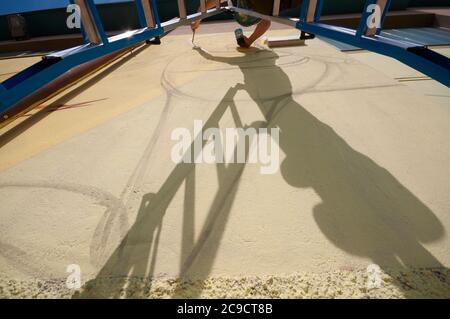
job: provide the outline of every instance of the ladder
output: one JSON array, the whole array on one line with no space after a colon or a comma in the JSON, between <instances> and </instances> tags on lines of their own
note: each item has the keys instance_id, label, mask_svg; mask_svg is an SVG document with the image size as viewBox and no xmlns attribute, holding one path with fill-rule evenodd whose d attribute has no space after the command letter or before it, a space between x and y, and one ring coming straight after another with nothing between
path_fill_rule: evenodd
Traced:
<instances>
[{"instance_id":1,"label":"ladder","mask_svg":"<svg viewBox=\"0 0 450 319\"><path fill-rule=\"evenodd\" d=\"M252 16L288 25L312 36L316 35L328 38L377 53L395 58L401 62L450 87L450 59L431 50L425 46L403 41L386 38L381 35L382 27L390 6L391 0L366 0L363 13L357 30L320 23L322 8L325 0L303 0L298 18L280 17L280 0L274 0L273 15L266 15L237 7L229 0L216 0L215 8L207 9L205 0L200 0L200 12L187 15L184 0L177 0L179 12L179 17L162 23L159 18L156 0L135 0L139 21L139 29L108 37L103 28L94 0L70 0L71 4L79 5L82 25L81 30L84 41L82 45L43 56L42 60L18 73L0 84L0 128L1 128L50 97L32 98L45 88L49 89L49 85L72 69L93 61L104 59L126 49L132 48L143 42L158 38L182 25L187 25L196 20L203 19L220 14L227 11L238 12ZM375 6L379 11L378 24L374 26L366 23L373 13ZM221 2L227 2L224 6Z\"/></svg>"},{"instance_id":2,"label":"ladder","mask_svg":"<svg viewBox=\"0 0 450 319\"><path fill-rule=\"evenodd\" d=\"M307 33L331 39L387 56L394 58L445 85L450 88L450 59L422 45L401 40L397 40L386 38L381 35L382 28L392 0L366 0L361 18L357 30L320 23L320 19L324 2L326 0L303 0L300 12L299 18L284 18L279 16L280 0L274 0L273 16L262 15L251 11L235 7L228 8L233 11L242 13L288 25ZM367 23L373 13L375 6L379 10L378 25L372 26Z\"/></svg>"}]
</instances>

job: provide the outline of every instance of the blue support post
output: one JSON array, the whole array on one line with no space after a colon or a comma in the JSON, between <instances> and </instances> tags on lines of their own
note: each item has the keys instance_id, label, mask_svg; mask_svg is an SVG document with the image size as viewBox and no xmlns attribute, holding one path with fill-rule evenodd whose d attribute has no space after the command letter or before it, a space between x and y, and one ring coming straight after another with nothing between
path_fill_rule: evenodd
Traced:
<instances>
[{"instance_id":1,"label":"blue support post","mask_svg":"<svg viewBox=\"0 0 450 319\"><path fill-rule=\"evenodd\" d=\"M84 0L89 11L90 16L91 16L97 32L102 41L103 44L105 45L109 43L108 38L104 30L103 25L99 16L94 0Z\"/></svg>"},{"instance_id":2,"label":"blue support post","mask_svg":"<svg viewBox=\"0 0 450 319\"><path fill-rule=\"evenodd\" d=\"M144 10L142 6L142 2L139 0L135 0L136 7L137 9L137 13L139 21L141 28L145 28L149 27L147 24L146 18L145 17Z\"/></svg>"},{"instance_id":3,"label":"blue support post","mask_svg":"<svg viewBox=\"0 0 450 319\"><path fill-rule=\"evenodd\" d=\"M80 29L81 34L82 34L84 44L85 43L89 43L89 40L87 35L84 29L83 24L81 24ZM75 4L74 0L69 0L70 4L74 4L75 6Z\"/></svg>"},{"instance_id":4,"label":"blue support post","mask_svg":"<svg viewBox=\"0 0 450 319\"><path fill-rule=\"evenodd\" d=\"M303 22L307 22L308 13L310 2L310 0L304 0L302 3L300 11L300 15L299 20ZM323 7L324 0L317 0L315 10L314 8L313 21L317 23L320 19Z\"/></svg>"},{"instance_id":5,"label":"blue support post","mask_svg":"<svg viewBox=\"0 0 450 319\"><path fill-rule=\"evenodd\" d=\"M86 44L88 44L89 43L89 39L82 24L81 23L80 30L83 38L83 42Z\"/></svg>"},{"instance_id":6,"label":"blue support post","mask_svg":"<svg viewBox=\"0 0 450 319\"><path fill-rule=\"evenodd\" d=\"M151 0L151 7L153 15L155 21L155 25L157 28L161 28L161 22L159 16L159 14L157 8L156 0Z\"/></svg>"},{"instance_id":7,"label":"blue support post","mask_svg":"<svg viewBox=\"0 0 450 319\"><path fill-rule=\"evenodd\" d=\"M306 20L307 12L309 5L309 0L304 0L302 3L300 13L299 20L303 22L307 21Z\"/></svg>"}]
</instances>

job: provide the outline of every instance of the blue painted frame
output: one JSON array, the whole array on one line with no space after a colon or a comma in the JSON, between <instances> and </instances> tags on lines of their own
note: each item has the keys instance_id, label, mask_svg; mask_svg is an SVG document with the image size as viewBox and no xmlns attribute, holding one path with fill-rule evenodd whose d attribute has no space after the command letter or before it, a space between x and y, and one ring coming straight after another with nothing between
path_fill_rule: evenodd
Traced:
<instances>
[{"instance_id":1,"label":"blue painted frame","mask_svg":"<svg viewBox=\"0 0 450 319\"><path fill-rule=\"evenodd\" d=\"M386 38L380 35L391 1L388 1L385 8L382 13L380 26L376 31L375 36L366 36L365 32L367 29L367 19L372 13L367 11L368 6L372 4L376 4L377 0L366 0L363 13L357 30L340 27L319 23L320 17L320 13L323 0L319 0L318 4L316 8L314 23L310 23L306 22L306 17L308 5L310 0L304 0L300 13L299 19L296 24L296 28L305 32L328 38L377 53L392 57L449 87L450 87L450 59L431 50L426 47L404 41L399 41Z\"/></svg>"},{"instance_id":2,"label":"blue painted frame","mask_svg":"<svg viewBox=\"0 0 450 319\"><path fill-rule=\"evenodd\" d=\"M28 68L2 83L6 87L7 91L0 94L0 113L6 112L11 106L16 104L30 94L69 70L74 67L98 58L115 52L163 34L164 32L160 26L152 29L141 30L132 36L127 38L120 39L116 41L111 41L106 45L103 44L86 48L68 56L62 59L45 59Z\"/></svg>"},{"instance_id":3,"label":"blue painted frame","mask_svg":"<svg viewBox=\"0 0 450 319\"><path fill-rule=\"evenodd\" d=\"M152 9L156 27L150 28L146 25L141 24L142 28L126 34L108 38L105 32L96 7L93 0L84 0L94 23L95 28L101 39L102 43L97 45L90 44L82 25L81 32L86 44L81 46L58 52L46 56L39 62L27 68L10 78L0 84L0 114L4 114L15 105L34 92L74 67L82 64L110 54L164 34L158 14L156 1L152 0ZM138 16L145 18L142 6L139 0L136 0ZM69 1L74 4L73 0Z\"/></svg>"},{"instance_id":4,"label":"blue painted frame","mask_svg":"<svg viewBox=\"0 0 450 319\"><path fill-rule=\"evenodd\" d=\"M138 18L140 27L143 28L149 27L148 26L143 9L141 1L137 0L135 2L137 9Z\"/></svg>"}]
</instances>

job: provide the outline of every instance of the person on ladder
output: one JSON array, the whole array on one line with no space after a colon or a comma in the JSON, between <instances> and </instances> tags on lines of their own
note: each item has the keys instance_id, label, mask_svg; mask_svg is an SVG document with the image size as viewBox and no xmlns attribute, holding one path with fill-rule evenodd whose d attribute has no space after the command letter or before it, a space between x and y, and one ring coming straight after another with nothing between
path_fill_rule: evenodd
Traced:
<instances>
[{"instance_id":1,"label":"person on ladder","mask_svg":"<svg viewBox=\"0 0 450 319\"><path fill-rule=\"evenodd\" d=\"M271 23L269 20L265 20L240 13L235 12L234 17L237 22L244 27L248 27L256 25L256 27L252 34L247 38L244 34L238 41L239 46L248 48L270 28ZM266 15L272 15L273 12L274 0L238 0L233 2L234 5L239 8L250 10ZM303 0L280 0L280 12L296 8L300 6ZM192 23L190 27L194 33L198 28L200 26L201 20L197 20ZM206 0L206 8L209 9L216 7L216 2L213 0Z\"/></svg>"}]
</instances>

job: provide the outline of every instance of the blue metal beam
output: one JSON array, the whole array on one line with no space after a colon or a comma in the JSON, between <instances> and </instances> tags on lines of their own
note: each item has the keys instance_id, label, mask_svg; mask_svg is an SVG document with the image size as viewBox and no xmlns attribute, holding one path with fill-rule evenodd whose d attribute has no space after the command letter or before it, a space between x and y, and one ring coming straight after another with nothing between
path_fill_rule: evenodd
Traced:
<instances>
[{"instance_id":1,"label":"blue metal beam","mask_svg":"<svg viewBox=\"0 0 450 319\"><path fill-rule=\"evenodd\" d=\"M39 62L29 67L8 79L0 84L0 114L4 114L28 96L71 69L82 64L108 55L162 35L180 25L185 25L195 20L223 13L225 9L211 9L204 13L198 13L190 15L185 19L178 21L172 21L161 23L157 12L155 0L151 0L154 20L156 25L152 28L144 28L127 32L111 37L99 45L85 44L72 48L53 53L46 56ZM95 8L91 12L96 12ZM100 22L97 26L101 26Z\"/></svg>"},{"instance_id":2,"label":"blue metal beam","mask_svg":"<svg viewBox=\"0 0 450 319\"><path fill-rule=\"evenodd\" d=\"M374 13L368 6L377 4L377 0L366 0L364 8L357 30L350 29L318 23L322 10L323 0L319 0L315 9L314 18L315 23L308 23L306 20L310 0L304 0L301 6L299 20L296 25L297 29L313 34L325 37L374 52L392 57L440 82L449 87L450 87L450 59L424 47L416 44L403 41L397 41L381 37L380 33L390 6L392 0L388 0L385 7L381 12L380 23L374 36L364 36L368 27L367 22L370 15Z\"/></svg>"},{"instance_id":3,"label":"blue metal beam","mask_svg":"<svg viewBox=\"0 0 450 319\"><path fill-rule=\"evenodd\" d=\"M72 68L100 57L105 56L120 50L134 45L157 36L161 36L164 32L162 28L155 28L153 29L146 29L141 32L137 33L132 36L109 42L109 45L101 45L88 47L75 53L69 55L61 59L45 59L38 63L26 69L3 83L8 90L0 95L0 113L6 112L12 106L19 102L27 96L45 85L50 81L65 73Z\"/></svg>"},{"instance_id":4,"label":"blue metal beam","mask_svg":"<svg viewBox=\"0 0 450 319\"><path fill-rule=\"evenodd\" d=\"M377 35L373 37L362 36L358 37L355 30L347 29L319 23L307 23L299 21L297 24L297 28L306 32L325 37L384 55L392 57L434 79L450 88L450 59L431 50L425 47L403 41L398 41Z\"/></svg>"}]
</instances>

